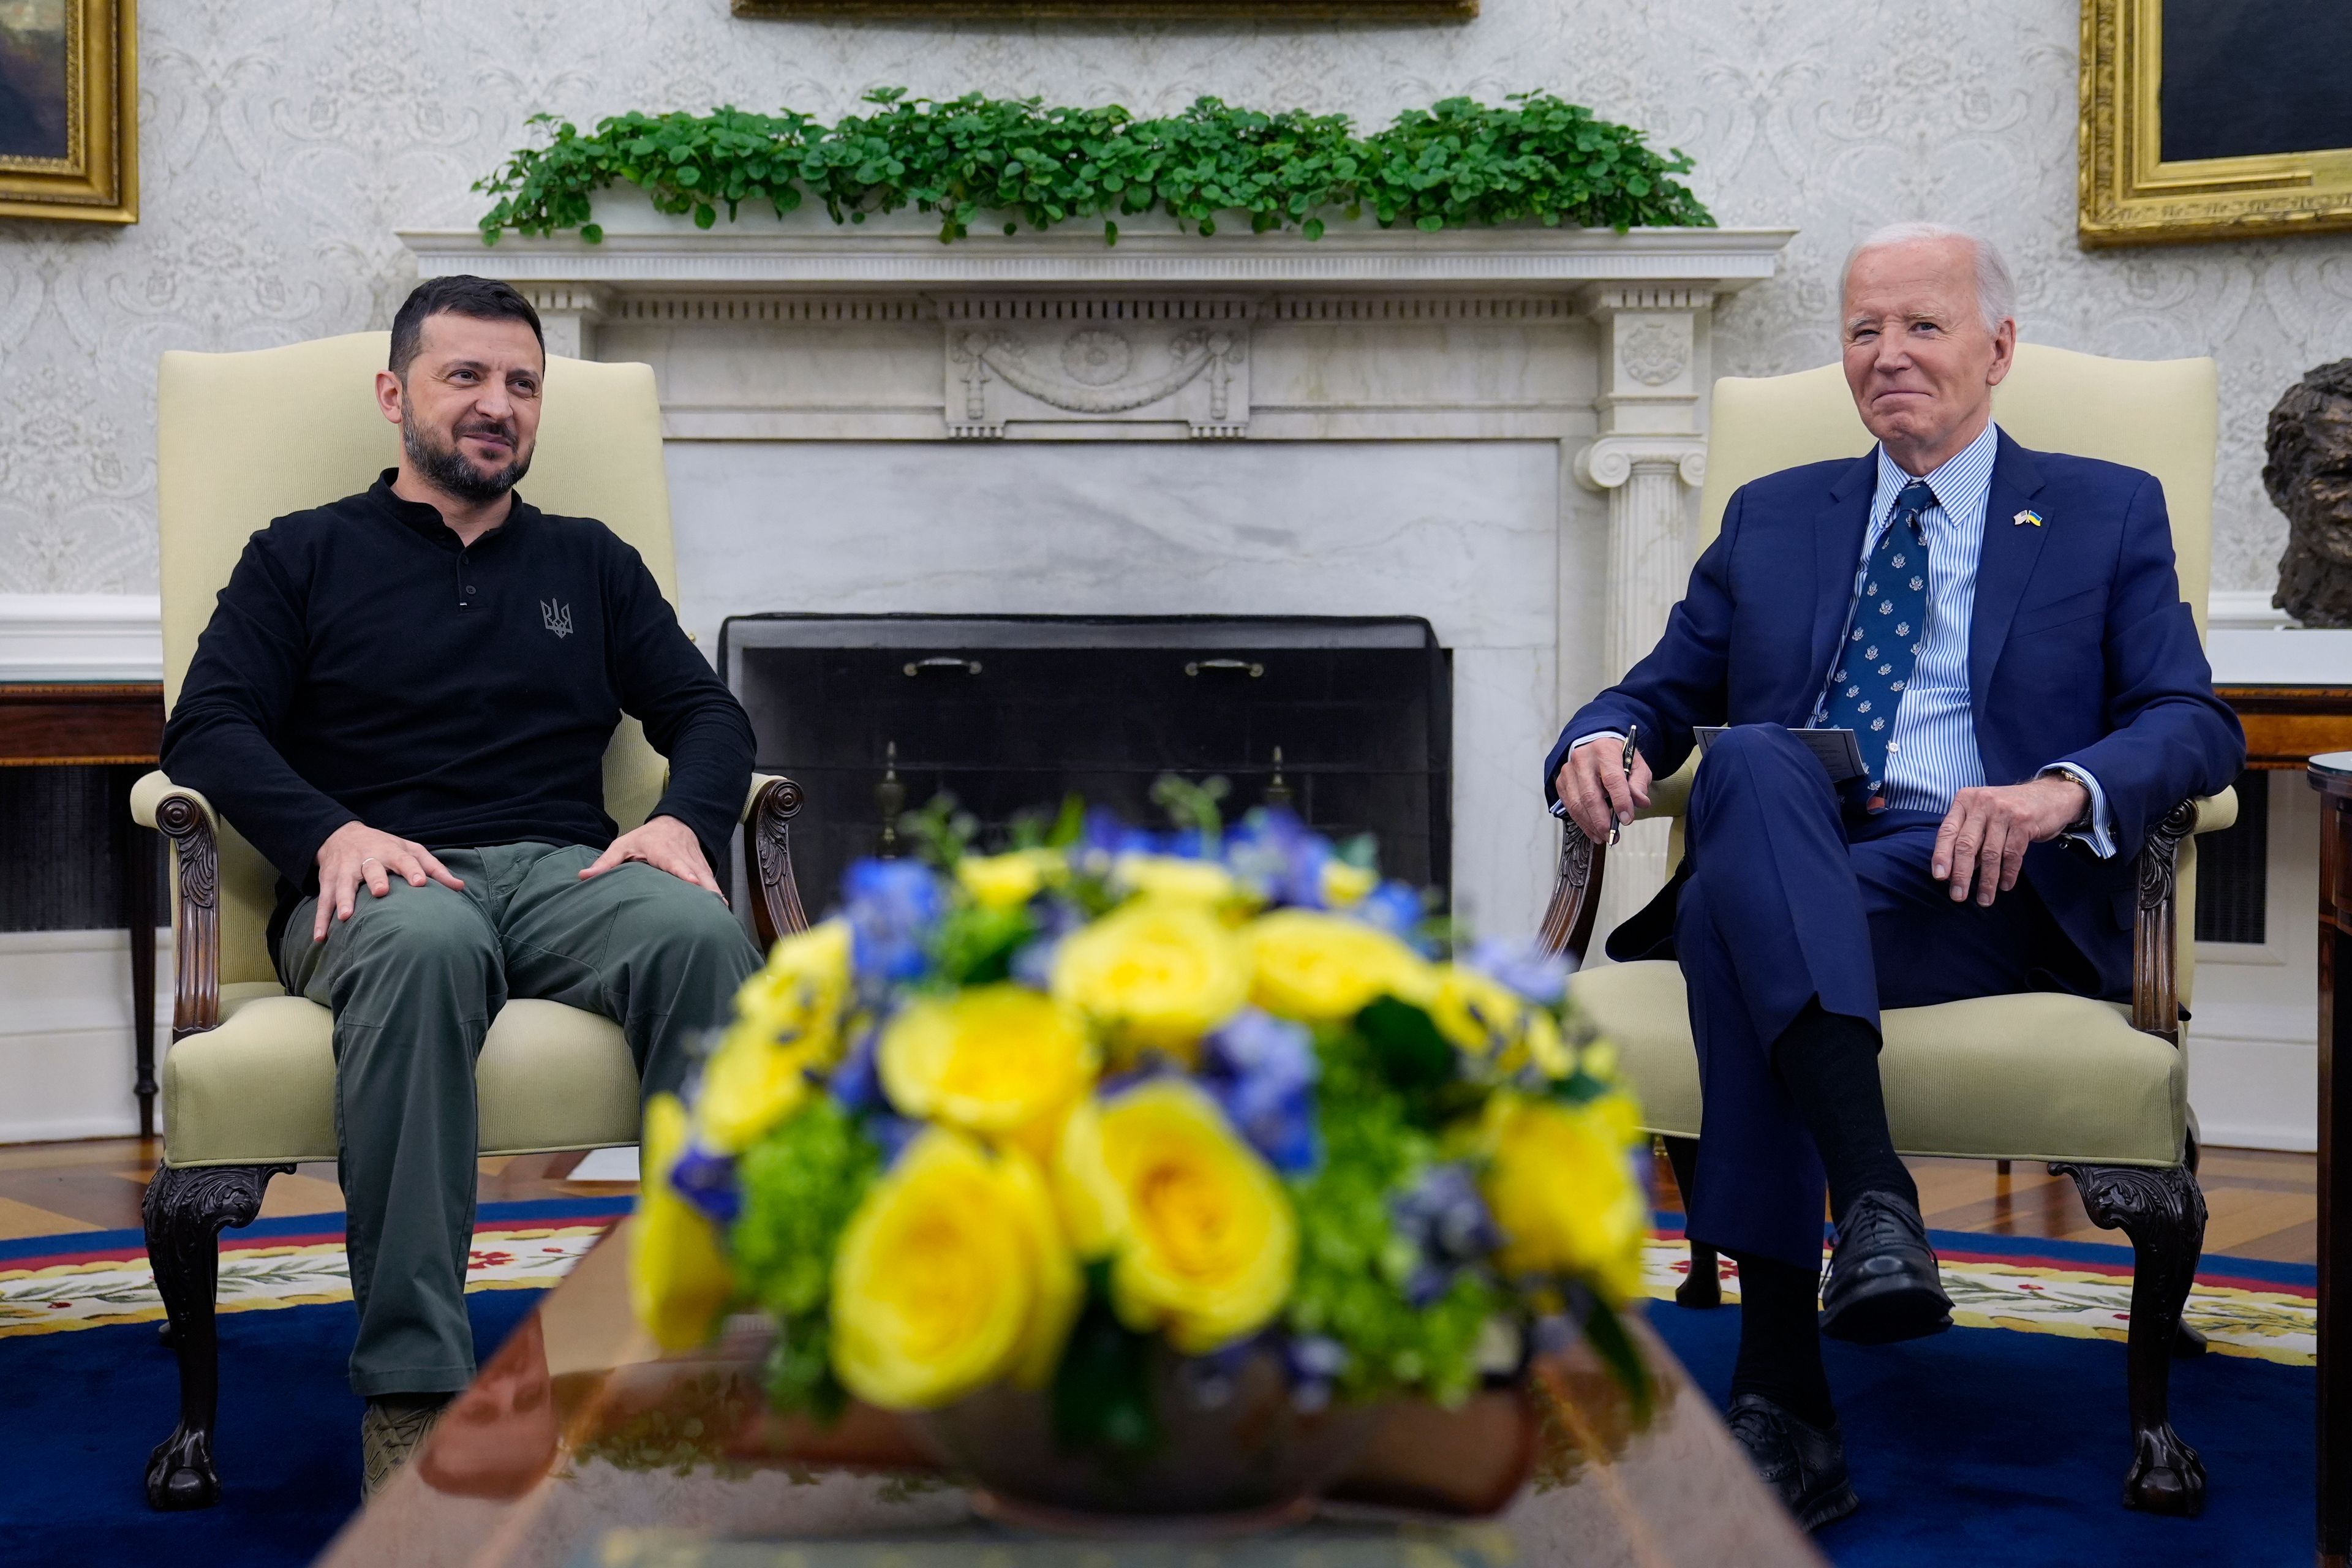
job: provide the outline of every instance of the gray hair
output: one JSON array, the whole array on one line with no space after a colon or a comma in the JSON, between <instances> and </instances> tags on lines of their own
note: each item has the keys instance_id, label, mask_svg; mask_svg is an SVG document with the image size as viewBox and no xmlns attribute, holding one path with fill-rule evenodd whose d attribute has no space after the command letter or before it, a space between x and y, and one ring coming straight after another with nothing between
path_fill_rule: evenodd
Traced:
<instances>
[{"instance_id":1,"label":"gray hair","mask_svg":"<svg viewBox=\"0 0 2352 1568\"><path fill-rule=\"evenodd\" d=\"M1865 252L1914 242L1958 240L1968 245L1972 252L1979 307L1987 332L1996 332L2002 321L2015 319L2016 289L2011 271L1997 247L1988 239L1964 230L1931 222L1905 222L1885 226L1868 234L1849 251L1841 272L1841 293L1855 262Z\"/></svg>"}]
</instances>

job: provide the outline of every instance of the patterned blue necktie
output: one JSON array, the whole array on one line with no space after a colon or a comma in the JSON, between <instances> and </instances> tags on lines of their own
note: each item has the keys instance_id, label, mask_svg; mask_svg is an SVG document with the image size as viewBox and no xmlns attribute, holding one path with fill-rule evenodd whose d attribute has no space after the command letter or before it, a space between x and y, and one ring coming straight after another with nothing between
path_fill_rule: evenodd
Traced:
<instances>
[{"instance_id":1,"label":"patterned blue necktie","mask_svg":"<svg viewBox=\"0 0 2352 1568\"><path fill-rule=\"evenodd\" d=\"M1884 783L1894 720L1927 634L1927 552L1923 518L1937 499L1924 480L1914 479L1897 495L1890 522L1869 560L1846 638L1831 672L1824 723L1855 731L1867 778L1847 786L1874 810L1884 807Z\"/></svg>"}]
</instances>

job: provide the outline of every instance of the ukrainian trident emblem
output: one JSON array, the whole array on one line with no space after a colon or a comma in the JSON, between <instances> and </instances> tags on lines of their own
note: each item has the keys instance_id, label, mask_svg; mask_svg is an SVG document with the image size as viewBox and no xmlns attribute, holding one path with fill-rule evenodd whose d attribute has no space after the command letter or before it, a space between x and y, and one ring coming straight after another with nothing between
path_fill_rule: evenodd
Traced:
<instances>
[{"instance_id":1,"label":"ukrainian trident emblem","mask_svg":"<svg viewBox=\"0 0 2352 1568\"><path fill-rule=\"evenodd\" d=\"M572 634L573 627L569 606L560 603L541 601L541 605L544 626L560 639Z\"/></svg>"}]
</instances>

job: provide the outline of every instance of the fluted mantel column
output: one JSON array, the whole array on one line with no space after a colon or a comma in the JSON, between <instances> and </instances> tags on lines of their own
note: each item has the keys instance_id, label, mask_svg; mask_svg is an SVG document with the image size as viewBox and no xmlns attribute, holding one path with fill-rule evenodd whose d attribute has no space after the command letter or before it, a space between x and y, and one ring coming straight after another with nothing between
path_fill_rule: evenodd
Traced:
<instances>
[{"instance_id":1,"label":"fluted mantel column","mask_svg":"<svg viewBox=\"0 0 2352 1568\"><path fill-rule=\"evenodd\" d=\"M1592 290L1587 304L1601 325L1601 393L1596 400L1601 434L1574 458L1576 480L1610 497L1606 612L1602 638L1604 670L1613 679L1653 648L1683 590L1690 565L1690 497L1704 482L1707 447L1700 428L1702 319L1716 296L1705 289L1609 286ZM1603 931L1642 905L1664 883L1668 831L1664 824L1641 824L1627 831L1609 859L1599 924Z\"/></svg>"}]
</instances>

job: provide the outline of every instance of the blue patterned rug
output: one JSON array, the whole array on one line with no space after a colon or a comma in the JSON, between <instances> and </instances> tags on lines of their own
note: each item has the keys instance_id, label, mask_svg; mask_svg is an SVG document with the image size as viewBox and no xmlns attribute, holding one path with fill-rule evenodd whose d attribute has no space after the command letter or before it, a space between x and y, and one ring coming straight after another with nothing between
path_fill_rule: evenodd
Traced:
<instances>
[{"instance_id":1,"label":"blue patterned rug","mask_svg":"<svg viewBox=\"0 0 2352 1568\"><path fill-rule=\"evenodd\" d=\"M1820 1538L1837 1568L2054 1567L2271 1568L2311 1558L2315 1378L2307 1347L2312 1269L2209 1258L2191 1310L2228 1352L2173 1364L2175 1424L2202 1454L2211 1480L2208 1513L2198 1521L2155 1520L2123 1510L2117 1498L2128 1454L2119 1304L2128 1300L2126 1248L1937 1235L1966 1327L1913 1344L1867 1349L1832 1343L1827 1352L1864 1510ZM345 1387L343 1367L354 1326L338 1232L301 1218L267 1221L228 1235L222 1272L223 1395L216 1441L226 1495L214 1510L151 1514L140 1493L146 1452L168 1431L177 1402L174 1361L155 1339L156 1305L137 1233L97 1233L0 1245L0 1560L37 1565L157 1562L181 1568L269 1568L310 1563L357 1503L359 1401ZM612 1199L484 1205L472 1263L469 1307L484 1358L619 1211ZM1660 1300L1649 1318L1704 1390L1724 1399L1738 1330L1737 1308L1692 1312ZM1654 1291L1669 1291L1684 1255L1668 1229L1651 1258Z\"/></svg>"}]
</instances>

